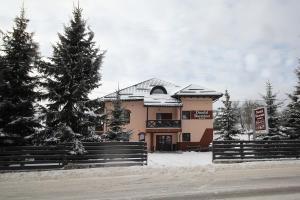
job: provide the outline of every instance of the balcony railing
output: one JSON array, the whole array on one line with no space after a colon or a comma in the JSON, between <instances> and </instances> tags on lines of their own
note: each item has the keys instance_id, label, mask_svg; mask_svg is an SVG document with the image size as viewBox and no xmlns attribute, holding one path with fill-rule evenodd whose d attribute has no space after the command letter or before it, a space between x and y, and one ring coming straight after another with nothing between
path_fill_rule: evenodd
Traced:
<instances>
[{"instance_id":1,"label":"balcony railing","mask_svg":"<svg viewBox=\"0 0 300 200\"><path fill-rule=\"evenodd\" d=\"M180 128L181 126L181 120L147 120L146 125L147 128Z\"/></svg>"}]
</instances>

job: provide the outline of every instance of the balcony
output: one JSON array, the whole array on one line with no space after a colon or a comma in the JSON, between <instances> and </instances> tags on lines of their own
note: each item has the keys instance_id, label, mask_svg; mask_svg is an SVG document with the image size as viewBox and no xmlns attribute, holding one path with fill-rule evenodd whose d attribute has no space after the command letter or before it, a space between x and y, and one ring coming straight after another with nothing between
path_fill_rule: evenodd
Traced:
<instances>
[{"instance_id":1,"label":"balcony","mask_svg":"<svg viewBox=\"0 0 300 200\"><path fill-rule=\"evenodd\" d=\"M146 126L147 130L149 127L150 129L155 128L181 128L181 120L147 120L146 122Z\"/></svg>"}]
</instances>

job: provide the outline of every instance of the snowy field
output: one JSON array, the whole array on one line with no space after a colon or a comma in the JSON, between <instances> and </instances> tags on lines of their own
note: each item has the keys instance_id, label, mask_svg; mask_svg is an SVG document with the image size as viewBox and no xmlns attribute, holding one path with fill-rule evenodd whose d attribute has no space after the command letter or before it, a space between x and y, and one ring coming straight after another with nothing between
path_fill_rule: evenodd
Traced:
<instances>
[{"instance_id":1,"label":"snowy field","mask_svg":"<svg viewBox=\"0 0 300 200\"><path fill-rule=\"evenodd\" d=\"M174 152L170 153L149 153L148 156L148 166L153 167L190 167L201 166L209 164L212 164L212 152Z\"/></svg>"}]
</instances>

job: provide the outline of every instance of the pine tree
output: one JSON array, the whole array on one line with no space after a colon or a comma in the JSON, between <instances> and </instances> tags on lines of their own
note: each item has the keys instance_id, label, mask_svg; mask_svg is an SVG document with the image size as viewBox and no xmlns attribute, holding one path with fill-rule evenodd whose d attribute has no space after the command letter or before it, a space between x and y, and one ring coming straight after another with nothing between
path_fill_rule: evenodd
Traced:
<instances>
[{"instance_id":1,"label":"pine tree","mask_svg":"<svg viewBox=\"0 0 300 200\"><path fill-rule=\"evenodd\" d=\"M35 90L38 80L36 76L33 76L33 71L37 66L39 60L38 45L33 40L33 33L27 32L27 26L29 21L25 16L24 7L21 11L20 16L18 16L14 19L15 24L12 31L4 34L1 51L2 51L0 74L1 79L0 84L0 132L5 135L13 138L15 137L22 141L26 141L30 135L34 134L36 130L40 125L38 119L34 116L35 112L34 102L39 95Z\"/></svg>"},{"instance_id":2,"label":"pine tree","mask_svg":"<svg viewBox=\"0 0 300 200\"><path fill-rule=\"evenodd\" d=\"M262 138L265 139L280 139L283 135L281 134L280 127L280 120L278 112L278 109L281 104L282 103L277 103L277 95L272 93L272 86L270 82L268 81L266 84L266 93L263 97L264 100L267 108L269 130L267 135L262 135Z\"/></svg>"},{"instance_id":3,"label":"pine tree","mask_svg":"<svg viewBox=\"0 0 300 200\"><path fill-rule=\"evenodd\" d=\"M51 143L73 142L75 148L80 154L81 141L92 140L95 136L94 129L100 121L100 116L93 112L98 109L101 104L96 100L90 100L87 95L100 85L101 76L99 72L105 52L100 52L99 48L95 48L94 33L86 26L86 22L82 16L82 10L79 6L73 9L73 17L70 22L70 26L65 26L64 30L64 34L58 34L59 38L59 42L53 47L53 55L51 58L51 62L45 65L42 70L46 78L45 86L47 93L43 96L51 102L47 104L46 115L46 130L39 136L39 140Z\"/></svg>"},{"instance_id":4,"label":"pine tree","mask_svg":"<svg viewBox=\"0 0 300 200\"><path fill-rule=\"evenodd\" d=\"M213 115L214 116L213 123L213 127L214 131L218 131L221 130L220 117L220 111L218 108L218 111L217 109Z\"/></svg>"},{"instance_id":5,"label":"pine tree","mask_svg":"<svg viewBox=\"0 0 300 200\"><path fill-rule=\"evenodd\" d=\"M288 105L287 107L286 114L286 119L284 122L284 124L286 128L286 133L289 137L291 139L300 139L300 67L299 65L295 72L297 76L298 80L298 85L294 88L296 88L293 94L290 94L289 97L291 101Z\"/></svg>"},{"instance_id":6,"label":"pine tree","mask_svg":"<svg viewBox=\"0 0 300 200\"><path fill-rule=\"evenodd\" d=\"M124 118L124 114L125 110L122 108L120 96L120 92L119 88L116 92L116 99L112 101L113 105L113 109L111 113L111 119L110 119L108 124L109 130L106 134L106 139L110 141L128 141L131 134L131 131L126 131L124 128L125 123L126 125L126 121Z\"/></svg>"},{"instance_id":7,"label":"pine tree","mask_svg":"<svg viewBox=\"0 0 300 200\"><path fill-rule=\"evenodd\" d=\"M219 135L220 136L216 139L230 140L233 140L234 138L239 132L236 127L236 125L238 122L237 114L235 110L232 107L232 101L230 101L230 96L227 90L225 92L225 100L223 101L224 107L220 108L219 111L219 115L216 120L217 120L220 128L221 129L215 133Z\"/></svg>"}]
</instances>

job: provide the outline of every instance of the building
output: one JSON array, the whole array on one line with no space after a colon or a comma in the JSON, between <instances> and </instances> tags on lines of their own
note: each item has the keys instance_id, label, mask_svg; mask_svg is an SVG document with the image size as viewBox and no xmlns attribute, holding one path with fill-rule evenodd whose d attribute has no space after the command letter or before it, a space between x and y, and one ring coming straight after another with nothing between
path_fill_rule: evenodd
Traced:
<instances>
[{"instance_id":1,"label":"building","mask_svg":"<svg viewBox=\"0 0 300 200\"><path fill-rule=\"evenodd\" d=\"M177 149L185 150L190 146L195 146L208 147L213 138L213 102L219 99L223 95L221 93L192 84L185 87L181 87L174 84L155 78L153 78L120 90L120 98L122 102L122 106L125 110L124 116L128 122L125 128L133 132L129 141L143 141L147 142L147 148L151 151L169 151ZM113 108L112 101L116 98L116 93L111 93L101 98L105 104L105 112L109 118L110 112ZM104 132L109 129L104 124Z\"/></svg>"}]
</instances>

